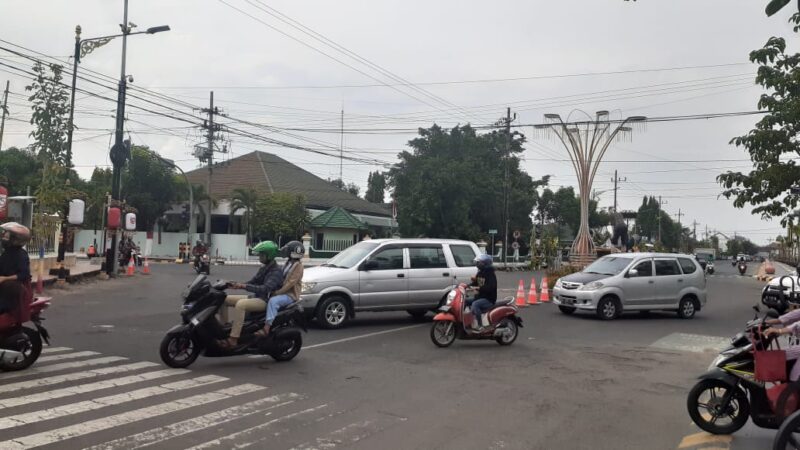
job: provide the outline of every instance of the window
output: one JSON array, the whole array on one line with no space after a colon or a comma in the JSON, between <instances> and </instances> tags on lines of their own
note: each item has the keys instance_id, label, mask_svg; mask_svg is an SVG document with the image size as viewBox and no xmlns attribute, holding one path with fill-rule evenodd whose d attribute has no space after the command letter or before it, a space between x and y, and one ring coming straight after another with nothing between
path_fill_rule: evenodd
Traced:
<instances>
[{"instance_id":1,"label":"window","mask_svg":"<svg viewBox=\"0 0 800 450\"><path fill-rule=\"evenodd\" d=\"M319 233L319 231L316 235L315 249L319 250L323 249L324 241L324 233Z\"/></svg>"},{"instance_id":2,"label":"window","mask_svg":"<svg viewBox=\"0 0 800 450\"><path fill-rule=\"evenodd\" d=\"M429 247L410 247L409 249L411 264L411 269L434 268L446 268L447 264L442 247L440 246L433 246Z\"/></svg>"},{"instance_id":3,"label":"window","mask_svg":"<svg viewBox=\"0 0 800 450\"><path fill-rule=\"evenodd\" d=\"M681 275L681 273L677 261L670 259L664 259L662 260L656 260L655 262L656 276L660 276Z\"/></svg>"},{"instance_id":4,"label":"window","mask_svg":"<svg viewBox=\"0 0 800 450\"><path fill-rule=\"evenodd\" d=\"M323 266L333 267L348 268L352 267L363 259L367 255L375 249L379 244L365 240L355 245L348 248L341 252L331 259L325 264Z\"/></svg>"},{"instance_id":5,"label":"window","mask_svg":"<svg viewBox=\"0 0 800 450\"><path fill-rule=\"evenodd\" d=\"M394 270L403 269L403 249L395 247L396 248L388 248L380 251L369 258L369 261L374 261L378 263L378 267L373 270Z\"/></svg>"},{"instance_id":6,"label":"window","mask_svg":"<svg viewBox=\"0 0 800 450\"><path fill-rule=\"evenodd\" d=\"M585 268L583 272L592 274L615 275L621 272L632 262L632 258L627 256L604 256Z\"/></svg>"},{"instance_id":7,"label":"window","mask_svg":"<svg viewBox=\"0 0 800 450\"><path fill-rule=\"evenodd\" d=\"M649 277L653 275L652 264L652 260L647 260L641 262L636 265L633 269L637 270L638 274L636 275L639 277Z\"/></svg>"},{"instance_id":8,"label":"window","mask_svg":"<svg viewBox=\"0 0 800 450\"><path fill-rule=\"evenodd\" d=\"M694 273L697 269L695 264L691 259L687 258L679 258L678 260L682 269L683 269L683 273L686 274Z\"/></svg>"},{"instance_id":9,"label":"window","mask_svg":"<svg viewBox=\"0 0 800 450\"><path fill-rule=\"evenodd\" d=\"M465 245L449 245L454 258L455 262L458 267L469 267L474 265L473 259L477 256L474 251L472 247Z\"/></svg>"}]
</instances>

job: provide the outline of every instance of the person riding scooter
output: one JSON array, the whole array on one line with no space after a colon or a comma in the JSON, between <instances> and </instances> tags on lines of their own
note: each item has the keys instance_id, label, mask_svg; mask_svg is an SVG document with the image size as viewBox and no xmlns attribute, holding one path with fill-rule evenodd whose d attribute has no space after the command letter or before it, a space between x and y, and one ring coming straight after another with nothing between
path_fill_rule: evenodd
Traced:
<instances>
[{"instance_id":1,"label":"person riding scooter","mask_svg":"<svg viewBox=\"0 0 800 450\"><path fill-rule=\"evenodd\" d=\"M478 272L473 278L473 282L469 285L477 288L477 292L475 297L469 304L470 307L477 324L477 330L482 330L484 327L482 323L482 314L492 309L497 300L497 278L492 263L492 256L483 253L474 259Z\"/></svg>"},{"instance_id":2,"label":"person riding scooter","mask_svg":"<svg viewBox=\"0 0 800 450\"><path fill-rule=\"evenodd\" d=\"M15 222L11 222L0 225L0 240L4 252L0 256L0 313L9 312L16 310L23 295L33 295L30 291L30 284L31 276L29 255L23 247L31 238L30 230L26 227Z\"/></svg>"},{"instance_id":3,"label":"person riding scooter","mask_svg":"<svg viewBox=\"0 0 800 450\"><path fill-rule=\"evenodd\" d=\"M774 327L765 330L765 336L777 335L784 335L793 334L795 337L800 336L800 300L794 295L789 295L788 300L789 311L775 319L767 319L765 323ZM784 349L787 361L797 361L800 357L800 345L793 345ZM797 381L800 377L800 365L795 362L789 374L789 381Z\"/></svg>"},{"instance_id":4,"label":"person riding scooter","mask_svg":"<svg viewBox=\"0 0 800 450\"><path fill-rule=\"evenodd\" d=\"M242 289L255 294L255 298L248 295L228 295L225 300L226 306L234 306L234 316L229 338L225 341L221 341L220 345L227 348L233 348L239 345L239 339L247 312L263 312L267 307L267 302L271 294L279 289L284 283L284 273L274 260L278 253L278 246L272 241L265 241L258 244L252 249L253 253L257 254L262 265L254 277L246 283L230 283L231 288ZM223 323L227 323L227 307L223 307L220 314Z\"/></svg>"},{"instance_id":5,"label":"person riding scooter","mask_svg":"<svg viewBox=\"0 0 800 450\"><path fill-rule=\"evenodd\" d=\"M268 335L273 321L282 307L289 305L300 300L300 296L302 289L302 280L304 269L301 259L305 256L305 247L298 241L291 241L281 248L281 255L288 258L282 270L282 273L285 280L282 287L273 293L274 295L268 302L265 327L255 334L256 336L265 337Z\"/></svg>"}]
</instances>

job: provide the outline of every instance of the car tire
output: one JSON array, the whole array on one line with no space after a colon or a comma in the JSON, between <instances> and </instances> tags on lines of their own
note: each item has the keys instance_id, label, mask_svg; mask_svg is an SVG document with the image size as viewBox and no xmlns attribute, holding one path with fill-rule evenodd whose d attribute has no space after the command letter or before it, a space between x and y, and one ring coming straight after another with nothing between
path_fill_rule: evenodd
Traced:
<instances>
[{"instance_id":1,"label":"car tire","mask_svg":"<svg viewBox=\"0 0 800 450\"><path fill-rule=\"evenodd\" d=\"M576 312L576 308L575 307L559 305L558 307L561 312L566 315L571 315Z\"/></svg>"},{"instance_id":2,"label":"car tire","mask_svg":"<svg viewBox=\"0 0 800 450\"><path fill-rule=\"evenodd\" d=\"M349 307L348 302L344 297L338 296L332 296L325 299L318 305L316 313L316 318L321 327L328 329L335 329L342 328L347 322L349 318Z\"/></svg>"},{"instance_id":3,"label":"car tire","mask_svg":"<svg viewBox=\"0 0 800 450\"><path fill-rule=\"evenodd\" d=\"M697 306L694 299L690 297L683 297L679 303L677 314L682 319L691 319L696 315Z\"/></svg>"},{"instance_id":4,"label":"car tire","mask_svg":"<svg viewBox=\"0 0 800 450\"><path fill-rule=\"evenodd\" d=\"M621 314L622 310L620 302L616 298L609 296L603 298L598 302L597 311L597 315L600 319L605 320L612 320L617 318Z\"/></svg>"},{"instance_id":5,"label":"car tire","mask_svg":"<svg viewBox=\"0 0 800 450\"><path fill-rule=\"evenodd\" d=\"M420 322L424 321L426 315L428 311L427 309L411 309L406 312L411 316L414 321Z\"/></svg>"}]
</instances>

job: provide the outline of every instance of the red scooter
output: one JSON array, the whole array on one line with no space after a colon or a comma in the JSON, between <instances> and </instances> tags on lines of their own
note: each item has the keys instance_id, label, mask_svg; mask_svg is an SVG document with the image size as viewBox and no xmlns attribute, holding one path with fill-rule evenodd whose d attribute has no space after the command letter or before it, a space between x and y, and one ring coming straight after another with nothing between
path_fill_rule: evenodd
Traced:
<instances>
[{"instance_id":1,"label":"red scooter","mask_svg":"<svg viewBox=\"0 0 800 450\"><path fill-rule=\"evenodd\" d=\"M439 308L439 313L434 316L430 336L434 344L440 347L448 347L457 339L492 339L501 345L511 345L518 337L519 329L522 325L522 319L517 316L518 309L513 303L514 299L510 297L496 302L493 308L483 315L482 322L489 325L481 331L474 330L472 326L474 319L470 309L467 305L467 285L462 283L448 293L445 304Z\"/></svg>"},{"instance_id":2,"label":"red scooter","mask_svg":"<svg viewBox=\"0 0 800 450\"><path fill-rule=\"evenodd\" d=\"M8 313L0 314L0 371L13 371L22 370L32 365L38 358L42 350L42 340L49 345L49 332L40 324L44 319L41 315L42 310L50 306L50 297L42 297L30 299L25 295L18 310ZM33 323L36 329L22 325L29 321Z\"/></svg>"}]
</instances>

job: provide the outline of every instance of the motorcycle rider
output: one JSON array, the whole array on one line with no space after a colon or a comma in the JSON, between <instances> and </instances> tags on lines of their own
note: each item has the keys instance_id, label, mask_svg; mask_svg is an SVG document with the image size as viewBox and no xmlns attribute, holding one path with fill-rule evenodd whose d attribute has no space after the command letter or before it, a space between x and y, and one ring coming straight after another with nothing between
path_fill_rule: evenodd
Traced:
<instances>
[{"instance_id":1,"label":"motorcycle rider","mask_svg":"<svg viewBox=\"0 0 800 450\"><path fill-rule=\"evenodd\" d=\"M469 285L477 288L477 292L474 299L468 304L477 323L477 330L481 332L484 328L481 317L483 313L493 308L497 298L497 280L493 265L493 261L491 256L487 254L482 254L474 259L478 272L473 278L473 282Z\"/></svg>"},{"instance_id":2,"label":"motorcycle rider","mask_svg":"<svg viewBox=\"0 0 800 450\"><path fill-rule=\"evenodd\" d=\"M203 254L207 253L205 246L202 241L198 240L193 249L192 250L192 254L194 257L194 263L195 267L199 267L200 263L200 259Z\"/></svg>"},{"instance_id":3,"label":"motorcycle rider","mask_svg":"<svg viewBox=\"0 0 800 450\"><path fill-rule=\"evenodd\" d=\"M800 299L790 294L788 301L789 311L775 319L767 319L765 323L774 327L768 329L764 332L765 336L794 334L796 337L800 335ZM792 345L784 349L787 361L795 361L789 374L789 381L797 381L800 377L800 366L797 362L800 357L800 345Z\"/></svg>"},{"instance_id":4,"label":"motorcycle rider","mask_svg":"<svg viewBox=\"0 0 800 450\"><path fill-rule=\"evenodd\" d=\"M302 280L304 269L301 259L305 256L305 247L298 241L291 241L281 248L281 253L287 260L282 270L283 275L285 280L282 287L273 293L273 297L269 299L267 310L265 327L255 334L258 336L265 337L269 334L270 327L280 308L300 300L300 296L302 289Z\"/></svg>"},{"instance_id":5,"label":"motorcycle rider","mask_svg":"<svg viewBox=\"0 0 800 450\"><path fill-rule=\"evenodd\" d=\"M18 306L21 295L31 295L30 288L31 275L30 270L30 262L28 254L23 247L31 238L30 229L16 222L11 222L0 225L0 241L4 250L0 258L0 313L14 311Z\"/></svg>"},{"instance_id":6,"label":"motorcycle rider","mask_svg":"<svg viewBox=\"0 0 800 450\"><path fill-rule=\"evenodd\" d=\"M225 300L226 306L219 311L223 323L227 323L228 306L234 306L234 316L229 338L218 343L225 348L233 348L237 346L245 318L246 312L260 312L265 310L271 293L278 290L284 283L284 273L274 260L278 253L278 246L272 241L263 241L252 248L253 253L257 254L262 265L254 277L246 283L231 283L231 287L235 289L243 289L255 294L255 298L248 295L228 295Z\"/></svg>"}]
</instances>

